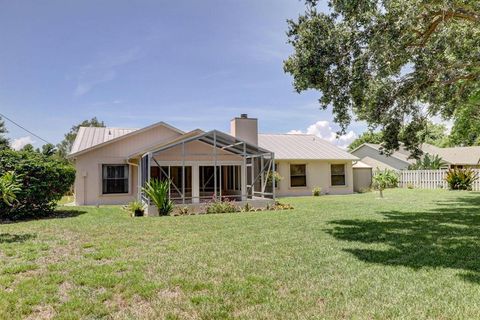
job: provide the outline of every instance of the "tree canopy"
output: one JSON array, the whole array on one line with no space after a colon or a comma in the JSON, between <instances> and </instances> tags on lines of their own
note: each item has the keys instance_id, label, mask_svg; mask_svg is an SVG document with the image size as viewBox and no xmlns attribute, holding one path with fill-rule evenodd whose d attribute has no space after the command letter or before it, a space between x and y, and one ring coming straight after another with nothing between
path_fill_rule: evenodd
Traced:
<instances>
[{"instance_id":1,"label":"tree canopy","mask_svg":"<svg viewBox=\"0 0 480 320\"><path fill-rule=\"evenodd\" d=\"M69 132L64 135L64 139L57 145L58 155L62 158L66 158L72 147L80 127L105 127L105 122L101 121L95 117L91 119L83 121L77 125L72 126Z\"/></svg>"},{"instance_id":2,"label":"tree canopy","mask_svg":"<svg viewBox=\"0 0 480 320\"><path fill-rule=\"evenodd\" d=\"M0 151L6 149L8 149L10 145L9 142L9 141L5 136L6 133L8 133L8 131L6 128L5 123L0 116Z\"/></svg>"},{"instance_id":3,"label":"tree canopy","mask_svg":"<svg viewBox=\"0 0 480 320\"><path fill-rule=\"evenodd\" d=\"M334 118L341 128L339 133L343 134L353 118L366 121L371 128L379 128L383 134L383 146L387 153L397 149L402 142L415 158L420 155L419 145L423 142L417 132L424 128L429 117L439 115L446 119L452 118L460 107L466 104L480 89L480 0L455 0L447 1L425 0L390 0L386 1L370 0L328 0L329 9L327 13L320 12L317 0L306 0L306 12L296 20L289 20L288 38L295 51L285 62L284 69L293 76L295 89L299 92L310 89L321 91L320 104L322 108L332 107Z\"/></svg>"}]
</instances>

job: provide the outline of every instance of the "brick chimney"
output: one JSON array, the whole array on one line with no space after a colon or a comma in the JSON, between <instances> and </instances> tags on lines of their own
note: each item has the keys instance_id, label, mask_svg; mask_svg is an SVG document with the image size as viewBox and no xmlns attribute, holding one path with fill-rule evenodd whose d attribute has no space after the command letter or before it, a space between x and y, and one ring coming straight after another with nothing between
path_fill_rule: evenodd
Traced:
<instances>
[{"instance_id":1,"label":"brick chimney","mask_svg":"<svg viewBox=\"0 0 480 320\"><path fill-rule=\"evenodd\" d=\"M258 120L255 118L249 118L247 114L241 114L240 117L236 117L231 120L230 127L230 134L235 137L242 140L255 145L258 145Z\"/></svg>"}]
</instances>

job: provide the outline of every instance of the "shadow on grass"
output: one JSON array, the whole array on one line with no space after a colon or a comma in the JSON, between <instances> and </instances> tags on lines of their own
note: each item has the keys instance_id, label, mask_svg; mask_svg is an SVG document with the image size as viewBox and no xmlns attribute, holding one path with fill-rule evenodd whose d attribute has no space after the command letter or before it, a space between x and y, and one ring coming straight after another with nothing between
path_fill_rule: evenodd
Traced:
<instances>
[{"instance_id":1,"label":"shadow on grass","mask_svg":"<svg viewBox=\"0 0 480 320\"><path fill-rule=\"evenodd\" d=\"M73 218L81 215L85 213L86 213L86 211L78 210L65 210L61 209L63 210L56 210L50 213L45 214L44 216L36 217L27 217L19 219L12 220L8 219L0 219L0 224L7 224L37 220L59 219L69 218Z\"/></svg>"},{"instance_id":2,"label":"shadow on grass","mask_svg":"<svg viewBox=\"0 0 480 320\"><path fill-rule=\"evenodd\" d=\"M375 249L353 248L343 249L364 262L394 266L404 266L416 269L427 267L453 268L464 272L460 275L464 280L480 284L480 194L475 194L475 196L458 198L453 201L438 201L436 208L422 212L394 211L380 212L382 219L376 220L338 220L329 222L335 227L327 231L337 239L368 244L382 244L390 246L387 250Z\"/></svg>"},{"instance_id":3,"label":"shadow on grass","mask_svg":"<svg viewBox=\"0 0 480 320\"><path fill-rule=\"evenodd\" d=\"M0 233L0 244L5 243L21 243L35 238L37 236L34 234L16 234L4 233Z\"/></svg>"}]
</instances>

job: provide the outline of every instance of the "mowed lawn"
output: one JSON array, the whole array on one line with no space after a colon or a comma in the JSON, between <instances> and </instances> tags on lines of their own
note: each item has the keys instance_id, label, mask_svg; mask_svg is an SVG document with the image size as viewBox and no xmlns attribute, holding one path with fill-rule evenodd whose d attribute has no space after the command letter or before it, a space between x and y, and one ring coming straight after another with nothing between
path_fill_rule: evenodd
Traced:
<instances>
[{"instance_id":1,"label":"mowed lawn","mask_svg":"<svg viewBox=\"0 0 480 320\"><path fill-rule=\"evenodd\" d=\"M281 199L294 205L296 209L286 211L155 218L131 218L118 207L60 207L56 218L0 225L0 319L41 318L73 319L77 318L152 319L373 319L399 318L420 319L454 319L477 318L480 314L480 194L439 190L386 190L384 199L378 199L377 193Z\"/></svg>"}]
</instances>

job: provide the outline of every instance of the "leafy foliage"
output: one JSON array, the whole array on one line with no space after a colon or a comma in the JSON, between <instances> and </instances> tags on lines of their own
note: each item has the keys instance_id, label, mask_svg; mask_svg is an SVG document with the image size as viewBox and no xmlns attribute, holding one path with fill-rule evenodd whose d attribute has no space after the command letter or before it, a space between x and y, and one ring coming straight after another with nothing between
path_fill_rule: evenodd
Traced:
<instances>
[{"instance_id":1,"label":"leafy foliage","mask_svg":"<svg viewBox=\"0 0 480 320\"><path fill-rule=\"evenodd\" d=\"M20 186L18 179L13 171L8 171L3 174L0 178L0 198L5 204L9 206L13 206L13 205L16 200L16 194L21 191Z\"/></svg>"},{"instance_id":2,"label":"leafy foliage","mask_svg":"<svg viewBox=\"0 0 480 320\"><path fill-rule=\"evenodd\" d=\"M11 207L4 203L0 202L0 218L17 219L24 218L39 217L48 214L55 208L56 204L69 189L73 184L75 177L75 171L72 166L56 159L41 154L36 152L29 152L9 150L0 151L0 176L4 175L8 172L13 172L17 177L20 189L16 194L16 200Z\"/></svg>"},{"instance_id":3,"label":"leafy foliage","mask_svg":"<svg viewBox=\"0 0 480 320\"><path fill-rule=\"evenodd\" d=\"M320 196L321 194L322 188L317 186L318 187L314 187L312 190L312 195L315 196Z\"/></svg>"},{"instance_id":4,"label":"leafy foliage","mask_svg":"<svg viewBox=\"0 0 480 320\"><path fill-rule=\"evenodd\" d=\"M173 208L173 202L169 198L169 188L170 180L165 180L161 181L157 179L151 179L146 185L143 189L152 202L157 206L158 210L160 216L164 216L168 215L172 212Z\"/></svg>"},{"instance_id":5,"label":"leafy foliage","mask_svg":"<svg viewBox=\"0 0 480 320\"><path fill-rule=\"evenodd\" d=\"M415 164L409 166L409 170L435 170L443 168L448 165L447 164L440 156L436 155L431 155L427 153L421 159L417 160Z\"/></svg>"},{"instance_id":6,"label":"leafy foliage","mask_svg":"<svg viewBox=\"0 0 480 320\"><path fill-rule=\"evenodd\" d=\"M334 119L341 127L340 133L345 133L353 117L367 122L371 128L382 129L384 149L389 153L398 148L401 141L416 159L420 154L419 145L424 141L417 133L426 127L428 117L440 115L444 118L451 118L457 109L470 99L479 89L480 67L480 4L478 0L427 1L421 0L402 0L380 1L373 0L351 1L328 1L329 13L323 13L318 10L318 0L307 0L306 12L295 21L290 19L288 33L289 41L295 52L285 61L284 69L293 76L295 89L299 92L311 89L321 91L320 103L323 108L332 107Z\"/></svg>"},{"instance_id":7,"label":"leafy foliage","mask_svg":"<svg viewBox=\"0 0 480 320\"><path fill-rule=\"evenodd\" d=\"M72 126L72 127L68 133L64 135L64 139L57 145L59 157L65 158L70 152L80 127L105 127L105 123L102 121L100 121L95 117L89 120L85 120L77 125Z\"/></svg>"},{"instance_id":8,"label":"leafy foliage","mask_svg":"<svg viewBox=\"0 0 480 320\"><path fill-rule=\"evenodd\" d=\"M455 168L448 170L445 178L451 190L472 190L472 186L474 182L478 179L478 174L470 168L464 169Z\"/></svg>"},{"instance_id":9,"label":"leafy foliage","mask_svg":"<svg viewBox=\"0 0 480 320\"><path fill-rule=\"evenodd\" d=\"M398 182L399 178L397 173L393 170L385 169L383 170L379 170L375 172L372 178L372 187L380 192L380 197L384 198L383 197L383 190L389 188L394 188L398 186Z\"/></svg>"},{"instance_id":10,"label":"leafy foliage","mask_svg":"<svg viewBox=\"0 0 480 320\"><path fill-rule=\"evenodd\" d=\"M365 143L380 144L382 141L383 137L381 132L367 131L362 134L349 145L348 148L349 152L354 150L360 146Z\"/></svg>"},{"instance_id":11,"label":"leafy foliage","mask_svg":"<svg viewBox=\"0 0 480 320\"><path fill-rule=\"evenodd\" d=\"M5 149L9 149L10 145L9 141L4 135L9 132L8 131L6 128L5 123L0 116L0 151Z\"/></svg>"},{"instance_id":12,"label":"leafy foliage","mask_svg":"<svg viewBox=\"0 0 480 320\"><path fill-rule=\"evenodd\" d=\"M132 216L143 216L144 214L144 206L140 201L136 200L135 200L131 202L126 206L126 209L130 212Z\"/></svg>"},{"instance_id":13,"label":"leafy foliage","mask_svg":"<svg viewBox=\"0 0 480 320\"><path fill-rule=\"evenodd\" d=\"M480 104L475 104L471 103L460 107L455 113L455 119L450 135L450 141L452 145L461 146L471 146L480 145Z\"/></svg>"},{"instance_id":14,"label":"leafy foliage","mask_svg":"<svg viewBox=\"0 0 480 320\"><path fill-rule=\"evenodd\" d=\"M237 207L233 201L228 201L230 200L226 199L222 201L220 200L214 201L208 204L205 210L206 214L228 213L239 212L240 208Z\"/></svg>"}]
</instances>

